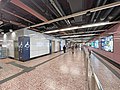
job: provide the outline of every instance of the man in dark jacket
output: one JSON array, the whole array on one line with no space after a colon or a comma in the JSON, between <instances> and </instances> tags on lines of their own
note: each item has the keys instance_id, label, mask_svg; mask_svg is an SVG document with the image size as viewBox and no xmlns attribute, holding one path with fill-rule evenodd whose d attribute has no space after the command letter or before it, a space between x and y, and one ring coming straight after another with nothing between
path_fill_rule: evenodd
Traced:
<instances>
[{"instance_id":1,"label":"man in dark jacket","mask_svg":"<svg viewBox=\"0 0 120 90\"><path fill-rule=\"evenodd\" d=\"M64 44L63 49L64 53L66 53L66 48Z\"/></svg>"}]
</instances>

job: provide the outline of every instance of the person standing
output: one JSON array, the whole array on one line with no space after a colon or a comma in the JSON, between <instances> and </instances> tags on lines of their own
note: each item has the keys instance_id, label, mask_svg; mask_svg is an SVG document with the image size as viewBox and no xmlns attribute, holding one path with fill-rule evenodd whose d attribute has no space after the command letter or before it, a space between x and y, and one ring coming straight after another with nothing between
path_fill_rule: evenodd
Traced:
<instances>
[{"instance_id":1,"label":"person standing","mask_svg":"<svg viewBox=\"0 0 120 90\"><path fill-rule=\"evenodd\" d=\"M63 49L64 53L66 53L66 46L64 44Z\"/></svg>"}]
</instances>

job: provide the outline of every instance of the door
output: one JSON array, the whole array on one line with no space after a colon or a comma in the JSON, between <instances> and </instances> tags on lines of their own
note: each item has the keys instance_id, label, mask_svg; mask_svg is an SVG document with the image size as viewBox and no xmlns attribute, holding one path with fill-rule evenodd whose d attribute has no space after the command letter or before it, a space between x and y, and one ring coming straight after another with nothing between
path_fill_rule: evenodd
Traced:
<instances>
[{"instance_id":1,"label":"door","mask_svg":"<svg viewBox=\"0 0 120 90\"><path fill-rule=\"evenodd\" d=\"M19 59L19 52L18 49L19 51L18 45L18 41L14 41L14 57L15 59Z\"/></svg>"},{"instance_id":2,"label":"door","mask_svg":"<svg viewBox=\"0 0 120 90\"><path fill-rule=\"evenodd\" d=\"M60 51L60 42L58 40L57 45L57 51Z\"/></svg>"},{"instance_id":3,"label":"door","mask_svg":"<svg viewBox=\"0 0 120 90\"><path fill-rule=\"evenodd\" d=\"M52 41L52 53L55 52L55 41Z\"/></svg>"}]
</instances>

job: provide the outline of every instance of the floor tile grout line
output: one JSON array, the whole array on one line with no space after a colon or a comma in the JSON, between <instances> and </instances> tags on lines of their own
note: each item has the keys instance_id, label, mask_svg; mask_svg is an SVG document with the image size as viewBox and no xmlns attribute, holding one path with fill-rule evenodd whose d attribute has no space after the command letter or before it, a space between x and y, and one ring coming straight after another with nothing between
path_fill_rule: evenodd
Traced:
<instances>
[{"instance_id":1,"label":"floor tile grout line","mask_svg":"<svg viewBox=\"0 0 120 90\"><path fill-rule=\"evenodd\" d=\"M6 64L11 64L12 65L20 68L23 69L30 68L23 65L19 64L14 61L12 62L10 62Z\"/></svg>"},{"instance_id":2,"label":"floor tile grout line","mask_svg":"<svg viewBox=\"0 0 120 90\"><path fill-rule=\"evenodd\" d=\"M33 70L37 67L46 63L62 55L64 55L64 53L62 54L60 54L48 60L46 60L46 61L41 63L41 64L31 67L31 68L35 68L27 71L26 69L25 71L25 69L18 73L9 77L4 79L0 81L0 84L2 84L10 80L14 79L14 78L23 74L27 72L29 72Z\"/></svg>"},{"instance_id":3,"label":"floor tile grout line","mask_svg":"<svg viewBox=\"0 0 120 90\"><path fill-rule=\"evenodd\" d=\"M0 84L2 84L6 82L15 78L16 77L25 73L25 71L22 71L18 73L9 77L4 79L0 81Z\"/></svg>"},{"instance_id":4,"label":"floor tile grout line","mask_svg":"<svg viewBox=\"0 0 120 90\"><path fill-rule=\"evenodd\" d=\"M62 54L60 54L56 56L45 61L37 65L33 66L35 68L39 66L52 60L62 55L64 55L64 53Z\"/></svg>"}]
</instances>

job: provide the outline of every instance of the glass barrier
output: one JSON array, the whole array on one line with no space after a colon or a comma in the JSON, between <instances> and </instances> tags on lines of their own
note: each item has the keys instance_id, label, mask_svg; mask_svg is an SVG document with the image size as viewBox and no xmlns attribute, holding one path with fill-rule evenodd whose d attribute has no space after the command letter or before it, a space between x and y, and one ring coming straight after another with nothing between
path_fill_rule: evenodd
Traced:
<instances>
[{"instance_id":1,"label":"glass barrier","mask_svg":"<svg viewBox=\"0 0 120 90\"><path fill-rule=\"evenodd\" d=\"M86 70L86 79L88 83L87 82L88 86L88 90L103 90L102 86L96 74L95 75L94 68L92 66L90 58L90 53L87 48L84 47L83 52L84 58L84 62Z\"/></svg>"}]
</instances>

